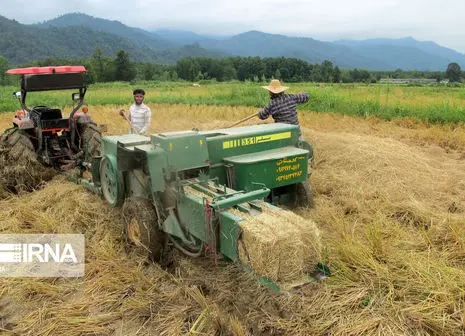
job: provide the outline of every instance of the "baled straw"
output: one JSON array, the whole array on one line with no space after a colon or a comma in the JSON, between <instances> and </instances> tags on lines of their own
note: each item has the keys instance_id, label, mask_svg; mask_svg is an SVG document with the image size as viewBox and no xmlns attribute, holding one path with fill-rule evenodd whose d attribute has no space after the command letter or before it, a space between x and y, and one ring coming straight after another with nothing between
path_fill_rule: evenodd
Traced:
<instances>
[{"instance_id":1,"label":"baled straw","mask_svg":"<svg viewBox=\"0 0 465 336\"><path fill-rule=\"evenodd\" d=\"M262 207L263 213L253 216L235 211L236 215L244 219L239 224L243 231L242 240L244 247L240 248L240 260L254 269L258 274L266 276L272 281L283 282L288 282L301 279L307 271L311 271L311 264L315 265L319 260L320 234L318 229L314 223L284 210L270 209L264 202Z\"/></svg>"}]
</instances>

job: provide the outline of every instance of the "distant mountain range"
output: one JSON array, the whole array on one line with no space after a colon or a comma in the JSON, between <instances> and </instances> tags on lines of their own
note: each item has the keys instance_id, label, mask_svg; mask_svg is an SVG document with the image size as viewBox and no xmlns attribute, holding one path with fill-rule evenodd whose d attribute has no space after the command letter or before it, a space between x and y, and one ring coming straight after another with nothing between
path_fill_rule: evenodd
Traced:
<instances>
[{"instance_id":1,"label":"distant mountain range","mask_svg":"<svg viewBox=\"0 0 465 336\"><path fill-rule=\"evenodd\" d=\"M0 16L0 55L5 57L12 64L19 64L47 57L66 58L85 58L91 56L96 46L100 47L105 54L114 56L119 49L128 52L133 60L159 63L172 64L184 57L221 57L236 56L289 57L301 59L311 63L321 63L326 59L343 68L360 68L372 70L437 70L444 71L449 63L456 62L465 69L465 54L441 46L433 42L420 42L410 37L399 39L373 39L361 41L343 40L332 42L319 41L311 38L292 37L255 31L251 31L228 37L203 36L189 31L173 30L159 30L151 32L138 28L129 27L118 21L112 21L94 17L80 13L70 13L42 23L30 25L21 24L16 21Z\"/></svg>"},{"instance_id":2,"label":"distant mountain range","mask_svg":"<svg viewBox=\"0 0 465 336\"><path fill-rule=\"evenodd\" d=\"M24 25L0 16L0 55L5 57L10 63L16 65L48 57L61 58L86 58L91 56L94 50L98 46L108 55L114 56L120 50L124 50L129 53L133 60L157 63L174 63L181 58L189 56L196 57L223 57L224 53L206 50L197 45L181 46L176 43L160 38L155 34L136 28L130 28L116 21L112 21L96 18L83 14L68 14L43 23L31 25Z\"/></svg>"}]
</instances>

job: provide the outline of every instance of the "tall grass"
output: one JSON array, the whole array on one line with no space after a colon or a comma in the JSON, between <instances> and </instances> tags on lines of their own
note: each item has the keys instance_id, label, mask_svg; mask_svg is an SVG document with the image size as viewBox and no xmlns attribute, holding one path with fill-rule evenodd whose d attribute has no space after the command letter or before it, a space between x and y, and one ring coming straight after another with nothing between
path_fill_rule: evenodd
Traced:
<instances>
[{"instance_id":1,"label":"tall grass","mask_svg":"<svg viewBox=\"0 0 465 336\"><path fill-rule=\"evenodd\" d=\"M294 93L304 91L309 93L311 97L309 101L298 109L320 112L333 112L347 115L363 117L376 117L386 120L397 118L411 117L432 123L461 123L465 121L465 87L429 86L394 86L387 84L364 85L358 84L343 84L327 85L306 83L292 84L289 92ZM146 102L150 103L204 105L211 105L248 106L258 108L265 106L269 101L267 93L261 88L262 84L233 82L227 83L206 83L199 87L193 87L190 83L182 82L160 82L152 81L133 84L116 82L91 85L86 96L86 103L92 105L120 104L125 105L130 104L132 100L132 90L137 87L143 87L147 90ZM71 105L71 91L30 93L28 97L28 106L41 105L62 106ZM17 87L8 86L0 88L0 111L15 111L20 105L10 95Z\"/></svg>"}]
</instances>

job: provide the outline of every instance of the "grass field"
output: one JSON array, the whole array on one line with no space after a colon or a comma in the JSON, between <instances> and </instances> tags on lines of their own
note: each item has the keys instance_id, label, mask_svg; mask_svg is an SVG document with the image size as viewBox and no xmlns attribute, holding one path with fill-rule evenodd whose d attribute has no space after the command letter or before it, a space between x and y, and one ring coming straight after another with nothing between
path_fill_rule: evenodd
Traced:
<instances>
[{"instance_id":1,"label":"grass field","mask_svg":"<svg viewBox=\"0 0 465 336\"><path fill-rule=\"evenodd\" d=\"M167 270L155 265L146 265L140 256L129 254L123 249L122 220L118 209L111 209L101 199L59 177L42 189L29 194L0 200L0 233L83 233L86 238L86 276L81 279L16 279L0 278L0 334L11 335L389 335L464 335L465 328L465 127L458 125L430 125L412 118L384 121L374 117L358 118L336 114L316 113L304 109L299 112L304 136L315 148L315 160L310 181L314 187L315 208L298 210L300 215L314 220L321 228L326 257L334 276L320 283L314 283L288 295L278 295L260 286L254 278L227 262L215 263L207 258L195 259L173 254L173 263ZM153 113L152 130L214 129L223 127L250 114L255 109L244 106L214 106L150 103ZM108 124L108 134L127 133L128 127L116 112L125 105L89 105L90 112L97 122ZM126 106L129 87L90 95L89 100L118 96ZM186 88L190 96L208 97L210 90L202 87L198 90ZM9 125L12 112L0 115L0 128ZM150 88L150 100L163 97ZM371 88L363 87L361 96L371 96ZM173 87L174 97L185 91ZM448 96L459 101L459 91ZM216 85L215 94L221 92L222 85ZM330 88L342 95L343 89Z\"/></svg>"},{"instance_id":2,"label":"grass field","mask_svg":"<svg viewBox=\"0 0 465 336\"><path fill-rule=\"evenodd\" d=\"M311 97L308 103L298 108L302 110L309 110L317 112L335 112L347 115L365 117L376 117L387 120L411 117L430 123L449 123L462 124L465 120L465 87L429 86L396 86L385 84L374 84L369 86L361 84L338 84L330 85L306 83L291 84L290 93L305 91L309 93ZM126 83L112 83L91 85L85 100L90 105L129 104L131 100L132 89L136 87L144 87L148 92L146 100L151 103L236 106L264 107L268 100L266 92L259 87L264 84L250 83L209 83L203 84L199 87L193 87L190 83L170 82L143 82L133 85ZM63 106L70 103L71 91L59 92L31 93L28 98L29 105L39 105L46 101L51 105ZM0 87L0 111L15 111L18 107L18 103L10 95L18 88L11 87Z\"/></svg>"}]
</instances>

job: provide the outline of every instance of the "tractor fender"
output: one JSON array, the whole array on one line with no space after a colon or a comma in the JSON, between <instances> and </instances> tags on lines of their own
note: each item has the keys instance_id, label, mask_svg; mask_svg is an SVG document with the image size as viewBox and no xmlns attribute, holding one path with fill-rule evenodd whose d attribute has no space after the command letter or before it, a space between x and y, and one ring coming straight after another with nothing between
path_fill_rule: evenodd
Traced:
<instances>
[{"instance_id":1,"label":"tractor fender","mask_svg":"<svg viewBox=\"0 0 465 336\"><path fill-rule=\"evenodd\" d=\"M17 115L15 115L13 119L13 124L19 128L17 129L30 129L34 128L34 122L30 119L28 117Z\"/></svg>"},{"instance_id":2,"label":"tractor fender","mask_svg":"<svg viewBox=\"0 0 465 336\"><path fill-rule=\"evenodd\" d=\"M81 112L76 112L73 117L77 124L86 124L92 122L92 120L89 114L79 111Z\"/></svg>"}]
</instances>

